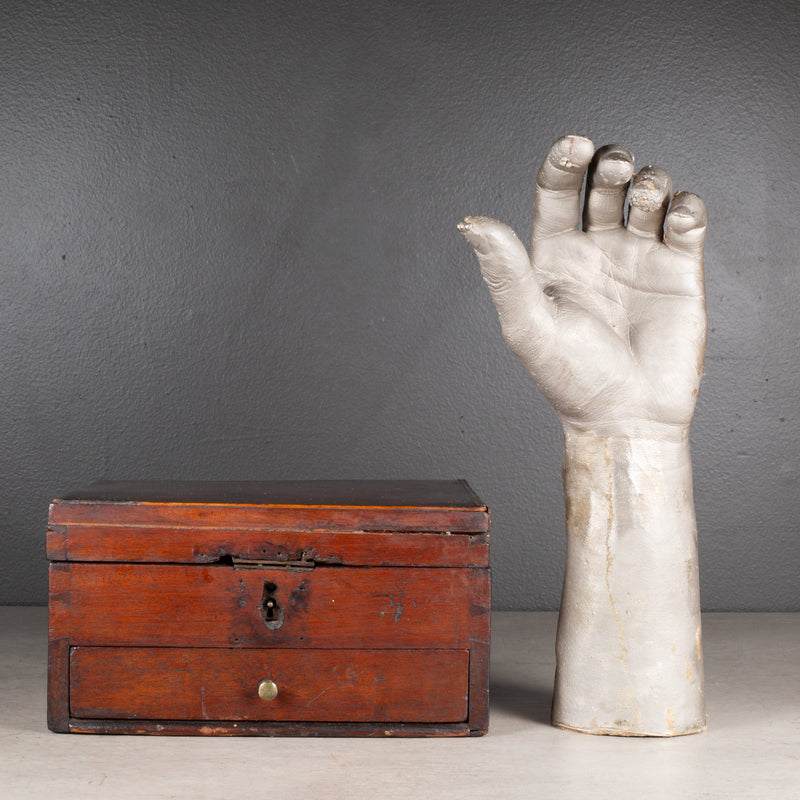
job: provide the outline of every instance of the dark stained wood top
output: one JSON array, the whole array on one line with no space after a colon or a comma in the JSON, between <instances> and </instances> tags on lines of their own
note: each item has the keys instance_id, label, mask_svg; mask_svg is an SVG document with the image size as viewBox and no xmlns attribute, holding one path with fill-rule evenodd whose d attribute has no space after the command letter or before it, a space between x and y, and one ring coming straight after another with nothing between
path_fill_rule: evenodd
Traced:
<instances>
[{"instance_id":1,"label":"dark stained wood top","mask_svg":"<svg viewBox=\"0 0 800 800\"><path fill-rule=\"evenodd\" d=\"M94 483L84 489L63 495L53 502L161 503L290 506L368 507L375 508L402 507L449 508L484 510L485 506L464 480L310 480L306 481L234 481L218 482L196 481L102 481Z\"/></svg>"}]
</instances>

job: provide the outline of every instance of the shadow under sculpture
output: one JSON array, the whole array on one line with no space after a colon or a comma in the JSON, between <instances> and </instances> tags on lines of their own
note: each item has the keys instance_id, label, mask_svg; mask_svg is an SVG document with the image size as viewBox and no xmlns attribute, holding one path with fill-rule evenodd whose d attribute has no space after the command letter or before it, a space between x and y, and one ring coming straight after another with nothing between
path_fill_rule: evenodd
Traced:
<instances>
[{"instance_id":1,"label":"shadow under sculpture","mask_svg":"<svg viewBox=\"0 0 800 800\"><path fill-rule=\"evenodd\" d=\"M705 730L704 691L696 528L688 435L702 373L706 328L702 251L708 216L701 198L685 191L672 196L671 181L664 169L647 166L634 175L632 153L614 144L595 151L589 138L567 135L554 143L538 174L534 201L532 245L528 253L511 228L488 217L467 217L458 228L473 247L499 315L504 339L558 413L564 428L563 480L566 509L566 565L557 638L557 665L552 712L553 725L585 732L630 736L673 736ZM581 186L588 169L581 230Z\"/></svg>"}]
</instances>

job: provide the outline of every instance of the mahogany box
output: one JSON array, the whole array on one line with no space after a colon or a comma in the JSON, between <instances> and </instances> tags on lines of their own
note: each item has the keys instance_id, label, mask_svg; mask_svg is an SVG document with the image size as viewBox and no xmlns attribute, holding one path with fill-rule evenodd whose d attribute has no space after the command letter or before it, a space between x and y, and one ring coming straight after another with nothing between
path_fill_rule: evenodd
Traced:
<instances>
[{"instance_id":1,"label":"mahogany box","mask_svg":"<svg viewBox=\"0 0 800 800\"><path fill-rule=\"evenodd\" d=\"M57 732L231 735L434 736L480 735L487 731L490 617L489 512L465 481L308 481L300 482L102 482L52 501L48 525L49 593L48 726Z\"/></svg>"}]
</instances>

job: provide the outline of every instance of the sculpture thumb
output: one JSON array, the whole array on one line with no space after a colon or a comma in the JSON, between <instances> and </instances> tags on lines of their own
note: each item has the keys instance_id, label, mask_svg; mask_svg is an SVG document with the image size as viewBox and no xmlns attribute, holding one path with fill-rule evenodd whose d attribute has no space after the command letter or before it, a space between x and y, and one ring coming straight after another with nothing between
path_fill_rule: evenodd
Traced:
<instances>
[{"instance_id":1,"label":"sculpture thumb","mask_svg":"<svg viewBox=\"0 0 800 800\"><path fill-rule=\"evenodd\" d=\"M475 250L485 282L496 301L500 295L515 288L518 283L530 276L531 270L529 258L524 246L511 228L503 223L487 217L467 217L458 225L458 229Z\"/></svg>"}]
</instances>

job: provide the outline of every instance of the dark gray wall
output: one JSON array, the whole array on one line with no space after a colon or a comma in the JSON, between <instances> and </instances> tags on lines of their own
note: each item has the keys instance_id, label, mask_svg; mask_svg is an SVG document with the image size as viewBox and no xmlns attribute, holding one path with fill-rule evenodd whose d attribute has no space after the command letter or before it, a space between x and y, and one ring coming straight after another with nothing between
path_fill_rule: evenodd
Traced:
<instances>
[{"instance_id":1,"label":"dark gray wall","mask_svg":"<svg viewBox=\"0 0 800 800\"><path fill-rule=\"evenodd\" d=\"M599 144L617 140L633 148L639 165L654 161L671 171L676 185L702 194L712 214L707 264L710 341L693 438L704 606L716 609L798 609L800 565L798 459L798 270L797 266L799 17L794 2L543 3L436 0L432 2L7 2L0 31L2 350L0 484L0 603L45 603L44 530L49 499L99 478L467 477L492 509L495 607L527 609L557 608L563 563L560 432L555 416L504 344L473 256L454 228L465 212L497 215L527 237L534 173L550 142L565 132L587 133Z\"/></svg>"}]
</instances>

